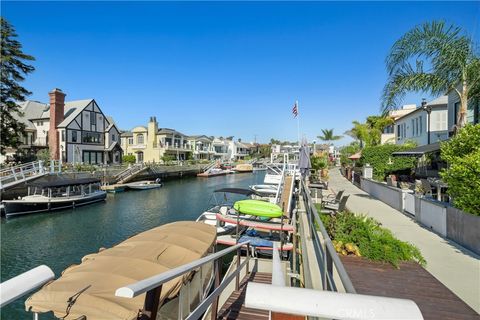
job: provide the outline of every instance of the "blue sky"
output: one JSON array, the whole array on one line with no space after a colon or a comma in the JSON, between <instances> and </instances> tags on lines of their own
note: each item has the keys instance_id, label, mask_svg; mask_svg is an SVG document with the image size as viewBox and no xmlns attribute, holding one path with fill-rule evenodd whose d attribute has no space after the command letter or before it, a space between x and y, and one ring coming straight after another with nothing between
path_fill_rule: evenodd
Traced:
<instances>
[{"instance_id":1,"label":"blue sky","mask_svg":"<svg viewBox=\"0 0 480 320\"><path fill-rule=\"evenodd\" d=\"M381 91L386 79L384 60L393 42L414 25L433 19L443 19L461 26L472 36L479 38L480 2L262 2L1 2L2 13L15 27L26 52L36 57L35 70L24 84L32 93L30 99L48 102L48 92L57 86L67 93L67 100L95 98L104 112L113 116L121 130L147 123L149 116L155 115L161 127L171 127L187 134L232 135L245 141L267 141L271 138L297 140L297 124L291 113L293 102L299 100L301 134L312 140L325 128L334 128L337 134L350 128L351 122L379 112ZM422 93L407 96L405 103L420 103ZM338 144L349 142L346 138Z\"/></svg>"}]
</instances>

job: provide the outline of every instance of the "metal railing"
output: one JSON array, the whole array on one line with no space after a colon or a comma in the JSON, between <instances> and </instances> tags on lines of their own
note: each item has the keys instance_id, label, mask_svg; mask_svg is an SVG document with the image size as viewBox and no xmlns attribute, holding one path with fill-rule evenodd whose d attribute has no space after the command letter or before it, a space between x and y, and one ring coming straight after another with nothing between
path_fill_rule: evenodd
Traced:
<instances>
[{"instance_id":1,"label":"metal railing","mask_svg":"<svg viewBox=\"0 0 480 320\"><path fill-rule=\"evenodd\" d=\"M334 291L338 291L338 285L335 281L333 272L335 267L341 282L341 284L347 293L356 293L353 285L336 251L333 246L332 242L321 220L311 196L308 188L305 184L303 180L301 180L300 192L304 202L306 216L308 220L308 232L312 239L315 252L315 257L319 266L322 279L321 279L324 290Z\"/></svg>"},{"instance_id":2,"label":"metal railing","mask_svg":"<svg viewBox=\"0 0 480 320\"><path fill-rule=\"evenodd\" d=\"M163 284L171 280L186 274L197 270L208 263L215 263L214 270L214 290L200 302L196 309L189 313L186 319L199 319L207 310L211 304L211 318L216 320L217 316L219 296L230 282L234 279L236 279L235 287L238 291L240 283L240 272L245 266L247 274L249 271L250 249L250 242L246 241L194 261L175 268L165 272L120 288L116 290L115 296L129 298L133 298L141 294L146 293L142 315L148 319L156 319L159 306L159 300ZM222 265L222 258L226 255L235 251L237 252L237 263L235 271L220 282L220 278ZM247 247L246 254L246 258L241 264L240 261L242 247ZM179 314L181 314L181 308L183 307L179 302Z\"/></svg>"},{"instance_id":3,"label":"metal railing","mask_svg":"<svg viewBox=\"0 0 480 320\"><path fill-rule=\"evenodd\" d=\"M39 288L54 278L54 274L52 270L46 265L42 265L23 273L0 284L0 307L3 307L23 296Z\"/></svg>"},{"instance_id":4,"label":"metal railing","mask_svg":"<svg viewBox=\"0 0 480 320\"><path fill-rule=\"evenodd\" d=\"M114 177L116 181L120 181L124 180L129 177L139 172L145 168L145 164L143 163L139 163L132 165L132 166L119 173Z\"/></svg>"},{"instance_id":5,"label":"metal railing","mask_svg":"<svg viewBox=\"0 0 480 320\"><path fill-rule=\"evenodd\" d=\"M39 160L15 166L10 167L0 170L0 189L28 180L28 179L38 175L42 175L46 173L43 161Z\"/></svg>"}]
</instances>

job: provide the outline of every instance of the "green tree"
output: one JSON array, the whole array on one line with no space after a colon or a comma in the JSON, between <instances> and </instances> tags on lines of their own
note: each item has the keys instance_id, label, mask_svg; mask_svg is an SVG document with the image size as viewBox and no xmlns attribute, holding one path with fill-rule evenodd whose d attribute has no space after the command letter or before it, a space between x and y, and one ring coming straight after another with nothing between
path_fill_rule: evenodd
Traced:
<instances>
[{"instance_id":1,"label":"green tree","mask_svg":"<svg viewBox=\"0 0 480 320\"><path fill-rule=\"evenodd\" d=\"M47 166L48 164L47 162L51 161L50 160L50 153L48 148L46 149L42 149L37 152L36 155L37 160L39 160L44 161Z\"/></svg>"},{"instance_id":2,"label":"green tree","mask_svg":"<svg viewBox=\"0 0 480 320\"><path fill-rule=\"evenodd\" d=\"M434 95L442 95L453 90L459 97L461 106L458 116L457 123L462 128L466 123L466 118L468 99L480 95L480 59L474 50L476 44L462 32L461 28L451 25L447 26L441 21L433 21L416 26L395 42L386 60L386 65L389 76L388 81L383 90L382 109L386 111L398 107L407 91L422 92L428 92Z\"/></svg>"},{"instance_id":3,"label":"green tree","mask_svg":"<svg viewBox=\"0 0 480 320\"><path fill-rule=\"evenodd\" d=\"M1 53L0 57L1 69L1 79L0 86L1 90L0 136L1 134L0 152L5 155L5 148L9 147L16 148L21 142L21 136L24 132L25 128L24 124L17 119L21 116L21 112L17 102L24 101L27 95L32 94L18 83L25 80L25 76L34 71L34 67L25 63L25 61L33 61L34 57L28 55L23 52L21 43L16 39L17 35L12 25L2 17L0 17L1 25Z\"/></svg>"},{"instance_id":4,"label":"green tree","mask_svg":"<svg viewBox=\"0 0 480 320\"><path fill-rule=\"evenodd\" d=\"M176 158L172 155L168 154L164 154L161 158L161 160L162 160L164 164L169 164Z\"/></svg>"},{"instance_id":5,"label":"green tree","mask_svg":"<svg viewBox=\"0 0 480 320\"><path fill-rule=\"evenodd\" d=\"M136 162L136 158L135 155L123 155L122 160L123 163L128 164L134 164Z\"/></svg>"},{"instance_id":6,"label":"green tree","mask_svg":"<svg viewBox=\"0 0 480 320\"><path fill-rule=\"evenodd\" d=\"M464 127L456 136L441 145L441 156L443 160L447 161L448 168L440 173L442 178L448 185L448 194L452 197L454 205L458 208L466 212L476 215L480 215L480 124L473 125L469 124Z\"/></svg>"},{"instance_id":7,"label":"green tree","mask_svg":"<svg viewBox=\"0 0 480 320\"><path fill-rule=\"evenodd\" d=\"M349 145L345 146L340 149L340 161L342 165L353 165L353 161L352 160L347 157L349 157L354 154L361 150L360 145L356 140Z\"/></svg>"},{"instance_id":8,"label":"green tree","mask_svg":"<svg viewBox=\"0 0 480 320\"><path fill-rule=\"evenodd\" d=\"M334 130L332 129L321 129L322 133L323 134L316 137L322 141L325 141L326 143L331 144L332 141L340 140L343 136L339 135L334 135Z\"/></svg>"}]
</instances>

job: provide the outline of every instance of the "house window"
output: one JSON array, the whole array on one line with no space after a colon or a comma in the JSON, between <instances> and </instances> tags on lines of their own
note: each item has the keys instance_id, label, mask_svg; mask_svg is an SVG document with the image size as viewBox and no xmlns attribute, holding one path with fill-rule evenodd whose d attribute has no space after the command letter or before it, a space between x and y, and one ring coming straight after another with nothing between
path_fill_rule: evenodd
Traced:
<instances>
[{"instance_id":1,"label":"house window","mask_svg":"<svg viewBox=\"0 0 480 320\"><path fill-rule=\"evenodd\" d=\"M399 125L397 125L397 132L398 140L402 139L401 138L401 126Z\"/></svg>"},{"instance_id":2,"label":"house window","mask_svg":"<svg viewBox=\"0 0 480 320\"><path fill-rule=\"evenodd\" d=\"M37 126L43 126L43 121L37 121Z\"/></svg>"},{"instance_id":3,"label":"house window","mask_svg":"<svg viewBox=\"0 0 480 320\"><path fill-rule=\"evenodd\" d=\"M415 119L411 119L412 135L412 136L416 136L415 127Z\"/></svg>"},{"instance_id":4,"label":"house window","mask_svg":"<svg viewBox=\"0 0 480 320\"><path fill-rule=\"evenodd\" d=\"M92 110L90 113L90 124L92 125L96 125L96 119L95 114Z\"/></svg>"},{"instance_id":5,"label":"house window","mask_svg":"<svg viewBox=\"0 0 480 320\"><path fill-rule=\"evenodd\" d=\"M93 143L97 144L102 142L100 133L92 132L83 132L82 135L82 143Z\"/></svg>"},{"instance_id":6,"label":"house window","mask_svg":"<svg viewBox=\"0 0 480 320\"><path fill-rule=\"evenodd\" d=\"M72 131L72 142L77 142L77 131Z\"/></svg>"},{"instance_id":7,"label":"house window","mask_svg":"<svg viewBox=\"0 0 480 320\"><path fill-rule=\"evenodd\" d=\"M61 133L61 141L64 142L65 142L65 130L62 130Z\"/></svg>"},{"instance_id":8,"label":"house window","mask_svg":"<svg viewBox=\"0 0 480 320\"><path fill-rule=\"evenodd\" d=\"M128 143L129 145L133 145L134 141L133 143L133 138L128 138Z\"/></svg>"},{"instance_id":9,"label":"house window","mask_svg":"<svg viewBox=\"0 0 480 320\"><path fill-rule=\"evenodd\" d=\"M421 117L420 115L419 120L419 132L420 134L424 131L423 130L422 115Z\"/></svg>"},{"instance_id":10,"label":"house window","mask_svg":"<svg viewBox=\"0 0 480 320\"><path fill-rule=\"evenodd\" d=\"M138 134L137 137L137 144L144 144L144 138L143 134Z\"/></svg>"},{"instance_id":11,"label":"house window","mask_svg":"<svg viewBox=\"0 0 480 320\"><path fill-rule=\"evenodd\" d=\"M116 137L115 134L112 134L112 141L116 141Z\"/></svg>"}]
</instances>

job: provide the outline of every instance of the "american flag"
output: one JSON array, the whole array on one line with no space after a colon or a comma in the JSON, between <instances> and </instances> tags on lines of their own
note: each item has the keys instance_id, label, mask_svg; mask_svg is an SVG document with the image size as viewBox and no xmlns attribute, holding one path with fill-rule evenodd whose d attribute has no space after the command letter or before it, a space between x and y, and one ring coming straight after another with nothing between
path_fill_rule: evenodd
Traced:
<instances>
[{"instance_id":1,"label":"american flag","mask_svg":"<svg viewBox=\"0 0 480 320\"><path fill-rule=\"evenodd\" d=\"M296 101L293 107L292 112L294 116L295 119L298 115L298 104Z\"/></svg>"}]
</instances>

